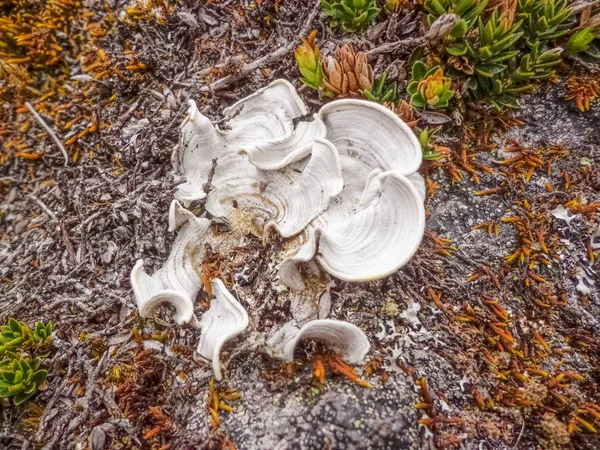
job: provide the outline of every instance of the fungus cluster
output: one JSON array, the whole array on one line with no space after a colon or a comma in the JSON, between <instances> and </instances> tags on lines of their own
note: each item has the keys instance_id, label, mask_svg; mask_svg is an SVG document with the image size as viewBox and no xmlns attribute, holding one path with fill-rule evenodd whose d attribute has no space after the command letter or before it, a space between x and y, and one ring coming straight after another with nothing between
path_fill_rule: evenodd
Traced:
<instances>
[{"instance_id":1,"label":"fungus cluster","mask_svg":"<svg viewBox=\"0 0 600 450\"><path fill-rule=\"evenodd\" d=\"M198 352L212 361L217 379L221 378L219 351L224 343L247 328L249 320L246 312L221 281L213 280L211 290L215 297L199 323L194 314L194 300L202 288L201 266L207 242L228 240L232 249L236 236L252 233L267 241L271 229L289 241L280 255L278 282L300 294L311 284L307 273L323 270L339 279L358 282L378 279L389 275L408 262L419 246L424 230L424 181L417 172L421 162L421 148L409 127L384 106L361 100L340 100L329 103L312 117L290 83L278 80L224 110L226 124L218 129L190 103L189 113L181 127L181 139L172 159L175 170L187 180L177 188L169 216L169 230L179 231L167 262L151 277L143 271L143 261L138 261L131 274L131 281L141 315L147 316L164 301L175 305L177 324L189 323L203 328ZM296 343L303 337L325 342L347 357L351 363L360 363L369 350L368 340L359 328L346 322L325 319L309 322L301 327L291 321L273 332L266 342L266 352L279 359L292 360ZM197 218L187 207L202 199L205 212ZM230 232L215 230L210 223L228 224Z\"/></svg>"}]
</instances>

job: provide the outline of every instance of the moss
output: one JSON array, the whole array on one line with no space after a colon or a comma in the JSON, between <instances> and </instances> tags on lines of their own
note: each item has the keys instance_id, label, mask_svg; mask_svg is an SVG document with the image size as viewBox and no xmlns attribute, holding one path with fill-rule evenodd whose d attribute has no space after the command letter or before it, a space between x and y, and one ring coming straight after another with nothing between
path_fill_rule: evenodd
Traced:
<instances>
[{"instance_id":1,"label":"moss","mask_svg":"<svg viewBox=\"0 0 600 450\"><path fill-rule=\"evenodd\" d=\"M387 297L384 301L381 308L381 312L383 316L388 317L396 317L400 314L400 310L398 305L397 304L391 297Z\"/></svg>"},{"instance_id":2,"label":"moss","mask_svg":"<svg viewBox=\"0 0 600 450\"><path fill-rule=\"evenodd\" d=\"M557 450L565 448L570 444L570 436L566 425L559 420L557 418L554 414L548 412L543 415L541 423L541 427L544 433L544 436L541 440L542 448L549 450Z\"/></svg>"}]
</instances>

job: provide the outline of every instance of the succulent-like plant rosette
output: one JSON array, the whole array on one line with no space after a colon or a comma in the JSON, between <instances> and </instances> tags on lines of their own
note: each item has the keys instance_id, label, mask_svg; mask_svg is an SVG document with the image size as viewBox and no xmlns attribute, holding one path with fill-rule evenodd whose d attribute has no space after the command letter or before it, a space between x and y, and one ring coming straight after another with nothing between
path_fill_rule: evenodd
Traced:
<instances>
[{"instance_id":1,"label":"succulent-like plant rosette","mask_svg":"<svg viewBox=\"0 0 600 450\"><path fill-rule=\"evenodd\" d=\"M298 46L294 52L294 56L302 76L301 80L304 84L313 89L318 90L322 87L323 81L323 76L321 66L320 52L318 46L316 46L314 42L316 37L317 31L313 30L307 39L302 37L302 45Z\"/></svg>"},{"instance_id":2,"label":"succulent-like plant rosette","mask_svg":"<svg viewBox=\"0 0 600 450\"><path fill-rule=\"evenodd\" d=\"M330 55L322 61L323 83L326 89L325 93L331 96L344 97L361 97L363 91L369 90L373 87L374 79L374 75L373 70L367 60L366 54L362 52L355 52L351 44L336 48L335 55Z\"/></svg>"},{"instance_id":3,"label":"succulent-like plant rosette","mask_svg":"<svg viewBox=\"0 0 600 450\"><path fill-rule=\"evenodd\" d=\"M14 404L19 405L26 401L44 387L47 375L47 371L40 368L41 362L37 357L32 360L13 353L7 353L0 362L0 398L12 398Z\"/></svg>"},{"instance_id":4,"label":"succulent-like plant rosette","mask_svg":"<svg viewBox=\"0 0 600 450\"><path fill-rule=\"evenodd\" d=\"M46 325L42 322L37 322L35 327L32 331L24 322L17 321L16 319L10 318L6 326L0 326L0 356L9 351L17 351L17 349L30 352L41 357L45 357L49 354L52 343L52 339L51 335L53 329L52 322L48 322Z\"/></svg>"},{"instance_id":5,"label":"succulent-like plant rosette","mask_svg":"<svg viewBox=\"0 0 600 450\"><path fill-rule=\"evenodd\" d=\"M582 52L586 52L597 58L600 58L600 53L596 47L591 43L596 39L597 35L590 26L588 27L577 31L571 35L565 44L563 54L565 56L571 56Z\"/></svg>"},{"instance_id":6,"label":"succulent-like plant rosette","mask_svg":"<svg viewBox=\"0 0 600 450\"><path fill-rule=\"evenodd\" d=\"M451 79L445 76L441 67L436 66L428 70L424 63L418 61L413 65L412 72L412 80L407 87L407 91L411 96L410 102L417 107L424 108L428 106L434 108L444 108L448 106L449 100L453 97L454 92L451 88Z\"/></svg>"},{"instance_id":7,"label":"succulent-like plant rosette","mask_svg":"<svg viewBox=\"0 0 600 450\"><path fill-rule=\"evenodd\" d=\"M397 86L396 82L387 82L387 72L383 72L382 74L373 85L372 89L364 89L362 92L363 97L368 100L382 104L390 103L394 104L398 101L397 90Z\"/></svg>"}]
</instances>

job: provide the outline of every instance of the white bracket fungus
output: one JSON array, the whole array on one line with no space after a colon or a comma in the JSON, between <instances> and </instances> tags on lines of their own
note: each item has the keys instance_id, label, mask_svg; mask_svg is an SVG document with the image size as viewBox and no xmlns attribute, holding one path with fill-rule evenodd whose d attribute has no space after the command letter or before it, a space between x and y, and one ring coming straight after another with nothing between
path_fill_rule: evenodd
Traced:
<instances>
[{"instance_id":1,"label":"white bracket fungus","mask_svg":"<svg viewBox=\"0 0 600 450\"><path fill-rule=\"evenodd\" d=\"M180 325L187 323L197 326L197 320L193 312L193 301L200 289L201 285L198 269L202 260L204 249L202 239L208 231L210 223L208 219L195 217L191 212L183 208L177 201L173 201L169 213L169 232L181 227L174 242L169 256L163 267L152 276L145 273L143 260L138 261L131 272L130 279L141 317L149 317L155 309L163 303L169 303L176 308L175 321Z\"/></svg>"},{"instance_id":2,"label":"white bracket fungus","mask_svg":"<svg viewBox=\"0 0 600 450\"><path fill-rule=\"evenodd\" d=\"M298 291L306 287L301 265L315 261L330 274L346 281L369 281L389 275L408 262L419 246L424 230L424 181L417 172L422 158L419 142L407 125L388 109L375 103L361 100L339 100L330 102L312 117L291 84L283 80L278 80L224 110L223 126L215 126L190 102L189 114L182 124L180 142L172 158L175 170L187 180L176 189L169 217L170 230L179 230L170 255L164 266L152 276L145 274L142 260L132 270L131 281L141 315L146 317L163 301L176 306L176 322L197 324L193 311L193 302L201 287L199 272L205 244L213 236L209 219L196 217L179 203L188 206L192 201L203 200L207 215L228 221L233 231L244 231L240 216L252 218L252 232L266 239L271 228L285 238L297 237L288 242L279 269L280 282ZM303 337L323 341L338 351L351 363L360 363L368 351L369 343L363 332L353 324L332 320L313 320L300 328L290 323L269 341L272 355L291 361L296 343ZM221 378L219 352L224 343L247 328L249 316L219 280L211 283L216 298L201 319L202 335L197 352L212 361L217 380Z\"/></svg>"},{"instance_id":3,"label":"white bracket fungus","mask_svg":"<svg viewBox=\"0 0 600 450\"><path fill-rule=\"evenodd\" d=\"M275 333L267 342L267 351L272 357L289 362L293 361L295 348L301 339L309 339L323 343L341 355L344 360L351 364L360 364L370 349L370 345L368 339L362 330L356 326L347 322L329 319L323 319L309 322L300 328L291 323L287 324Z\"/></svg>"},{"instance_id":4,"label":"white bracket fungus","mask_svg":"<svg viewBox=\"0 0 600 450\"><path fill-rule=\"evenodd\" d=\"M307 238L303 247L281 264L280 281L293 288L302 290L305 286L299 271L299 264L316 258L324 269L334 276L349 281L366 281L385 277L408 262L418 248L424 229L425 217L423 204L424 183L417 171L422 159L420 145L409 127L388 109L375 103L361 100L337 100L323 106L310 122L303 119L308 111L289 83L279 80L225 110L227 129L219 130L191 104L189 116L183 124L180 146L172 159L187 181L178 187L176 197L185 202L204 198L209 191L206 207L211 216L227 218L235 208L247 210L257 218L264 231L272 227L284 237L290 237L304 231ZM295 162L305 159L306 163L301 171L297 169Z\"/></svg>"},{"instance_id":5,"label":"white bracket fungus","mask_svg":"<svg viewBox=\"0 0 600 450\"><path fill-rule=\"evenodd\" d=\"M308 261L315 256L325 270L336 277L349 281L367 281L384 277L395 271L408 262L418 248L424 231L425 217L423 204L424 196L424 184L421 176L416 172L421 162L421 148L412 131L393 113L381 105L361 100L338 100L325 105L319 114L326 126L328 138L338 149L344 181L344 188L327 209L309 225L307 242L297 253L282 262L280 278L283 283L295 289L303 289L305 286L298 269L300 263Z\"/></svg>"},{"instance_id":6,"label":"white bracket fungus","mask_svg":"<svg viewBox=\"0 0 600 450\"><path fill-rule=\"evenodd\" d=\"M213 370L217 381L222 380L222 374L220 360L220 353L224 344L229 340L245 331L248 325L249 321L246 311L243 307L226 288L221 280L215 278L211 283L212 291L215 297L211 302L209 310L203 314L200 323L202 331L197 351L200 355L212 361Z\"/></svg>"}]
</instances>

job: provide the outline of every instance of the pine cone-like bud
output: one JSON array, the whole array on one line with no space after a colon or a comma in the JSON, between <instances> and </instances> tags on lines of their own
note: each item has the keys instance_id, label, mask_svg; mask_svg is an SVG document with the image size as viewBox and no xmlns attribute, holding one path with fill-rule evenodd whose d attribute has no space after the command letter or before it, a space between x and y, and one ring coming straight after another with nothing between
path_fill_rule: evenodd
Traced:
<instances>
[{"instance_id":1,"label":"pine cone-like bud","mask_svg":"<svg viewBox=\"0 0 600 450\"><path fill-rule=\"evenodd\" d=\"M443 14L433 22L428 32L426 37L431 41L439 39L449 34L457 23L457 16L454 14Z\"/></svg>"},{"instance_id":2,"label":"pine cone-like bud","mask_svg":"<svg viewBox=\"0 0 600 450\"><path fill-rule=\"evenodd\" d=\"M389 109L397 115L411 128L412 128L417 124L418 120L415 120L414 110L410 104L403 100L401 101L397 106L393 103L384 103L383 107L384 106Z\"/></svg>"},{"instance_id":3,"label":"pine cone-like bud","mask_svg":"<svg viewBox=\"0 0 600 450\"><path fill-rule=\"evenodd\" d=\"M324 61L322 69L324 86L339 97L360 97L360 91L372 88L374 79L373 69L369 64L365 53L360 52L356 53L351 45L349 44L337 49L334 57L330 56Z\"/></svg>"},{"instance_id":4,"label":"pine cone-like bud","mask_svg":"<svg viewBox=\"0 0 600 450\"><path fill-rule=\"evenodd\" d=\"M463 72L468 75L473 75L474 71L474 65L469 61L467 57L463 56L453 56L448 59L448 64L457 70Z\"/></svg>"}]
</instances>

